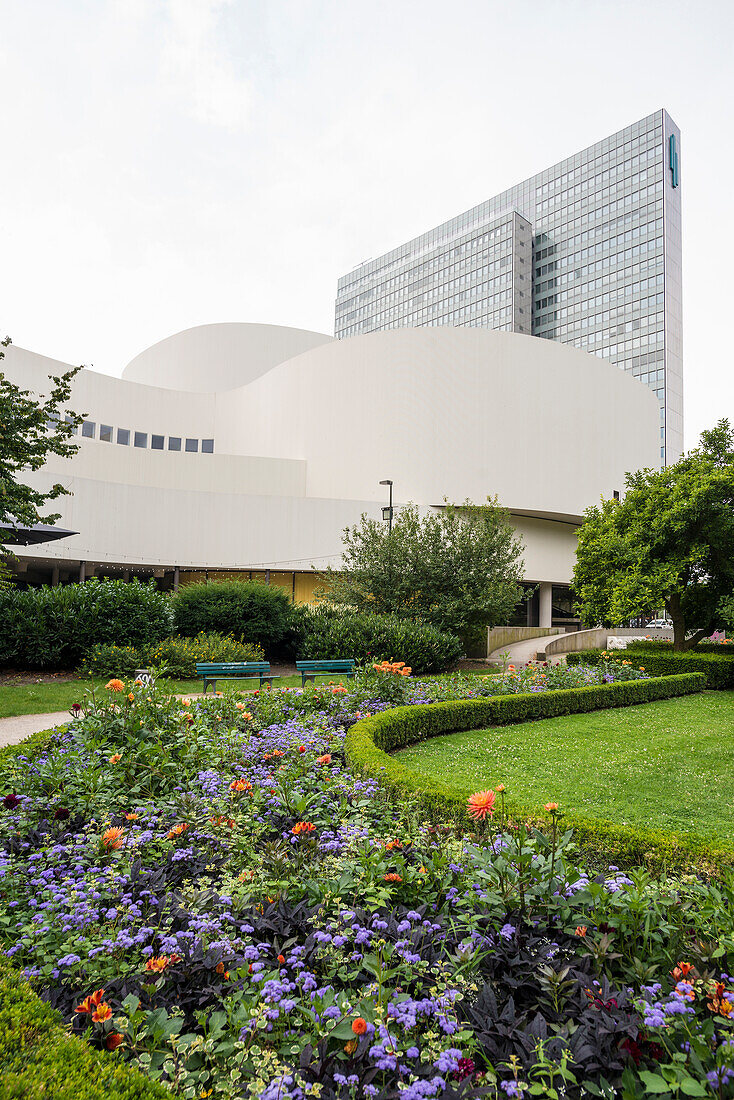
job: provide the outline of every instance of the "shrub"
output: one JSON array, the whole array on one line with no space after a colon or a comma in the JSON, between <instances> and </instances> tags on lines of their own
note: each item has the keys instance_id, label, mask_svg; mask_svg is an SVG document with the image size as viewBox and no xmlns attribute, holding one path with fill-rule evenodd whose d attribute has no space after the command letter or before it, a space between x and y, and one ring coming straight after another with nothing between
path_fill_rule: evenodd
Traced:
<instances>
[{"instance_id":1,"label":"shrub","mask_svg":"<svg viewBox=\"0 0 734 1100\"><path fill-rule=\"evenodd\" d=\"M463 645L456 635L443 632L428 624L402 619L392 615L357 614L324 606L300 609L300 638L298 644L298 655L300 659L322 660L352 657L359 663L402 660L418 675L443 671L453 665L463 653Z\"/></svg>"},{"instance_id":2,"label":"shrub","mask_svg":"<svg viewBox=\"0 0 734 1100\"><path fill-rule=\"evenodd\" d=\"M4 961L0 965L0 1072L2 1076L2 1096L35 1100L77 1100L82 1096L89 1100L164 1100L171 1095L167 1089L144 1077L135 1069L121 1061L120 1055L91 1049L82 1039L70 1036L59 1014L37 996L26 981Z\"/></svg>"},{"instance_id":3,"label":"shrub","mask_svg":"<svg viewBox=\"0 0 734 1100\"><path fill-rule=\"evenodd\" d=\"M173 598L175 629L179 634L189 637L212 632L234 636L244 642L260 645L269 658L277 651L285 639L292 618L292 607L287 592L282 588L253 581L243 582L232 582L197 583L183 586Z\"/></svg>"},{"instance_id":4,"label":"shrub","mask_svg":"<svg viewBox=\"0 0 734 1100\"><path fill-rule=\"evenodd\" d=\"M731 657L707 652L699 653L694 650L686 652L677 652L671 649L662 652L631 649L627 658L619 651L614 651L613 656L614 660L627 659L640 664L651 677L672 676L684 673L700 673L706 678L706 688L717 690L724 690L734 688L734 661ZM567 654L567 663L596 665L612 658L605 655L606 651L598 650L587 650Z\"/></svg>"},{"instance_id":5,"label":"shrub","mask_svg":"<svg viewBox=\"0 0 734 1100\"><path fill-rule=\"evenodd\" d=\"M153 583L114 581L93 579L85 583L36 589L0 591L0 617L3 627L0 637L0 664L11 664L26 668L75 668L84 654L96 643L138 646L153 644L170 633L172 621L169 597L158 590Z\"/></svg>"},{"instance_id":6,"label":"shrub","mask_svg":"<svg viewBox=\"0 0 734 1100\"><path fill-rule=\"evenodd\" d=\"M700 642L689 651L686 651L694 654L711 653L734 660L734 645L731 641L719 642L712 642ZM636 650L660 653L668 653L673 652L673 641L649 639L636 639L627 646L627 650Z\"/></svg>"},{"instance_id":7,"label":"shrub","mask_svg":"<svg viewBox=\"0 0 734 1100\"><path fill-rule=\"evenodd\" d=\"M122 646L99 643L90 649L80 664L79 670L83 675L129 677L139 668L145 667L145 651L139 650L132 646Z\"/></svg>"},{"instance_id":8,"label":"shrub","mask_svg":"<svg viewBox=\"0 0 734 1100\"><path fill-rule=\"evenodd\" d=\"M149 650L146 664L153 666L163 666L167 675L175 679L192 679L196 677L196 670L195 666L197 662L237 662L262 661L264 657L262 648L257 645L241 642L231 636L225 636L212 632L207 634L202 632L192 638L177 636L166 639Z\"/></svg>"},{"instance_id":9,"label":"shrub","mask_svg":"<svg viewBox=\"0 0 734 1100\"><path fill-rule=\"evenodd\" d=\"M637 704L699 692L706 686L702 674L685 674L534 694L501 696L395 708L360 720L346 733L345 750L348 761L367 775L377 778L380 784L399 799L416 798L425 814L434 821L453 819L463 827L469 825L465 797L441 781L427 778L388 754L393 751L432 737L453 732L524 722L529 720ZM687 865L692 860L706 860L715 865L730 862L731 855L694 840L683 842L661 833L575 817L566 823L574 828L578 840L597 855L613 851L615 856L633 862L667 862L671 865Z\"/></svg>"}]
</instances>

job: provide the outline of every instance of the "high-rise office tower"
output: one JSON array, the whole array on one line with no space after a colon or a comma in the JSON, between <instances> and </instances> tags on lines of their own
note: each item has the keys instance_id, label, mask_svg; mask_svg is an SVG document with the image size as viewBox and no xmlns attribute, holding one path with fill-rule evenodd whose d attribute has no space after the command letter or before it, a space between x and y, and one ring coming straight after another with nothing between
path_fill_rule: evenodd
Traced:
<instances>
[{"instance_id":1,"label":"high-rise office tower","mask_svg":"<svg viewBox=\"0 0 734 1100\"><path fill-rule=\"evenodd\" d=\"M660 461L675 462L683 447L681 272L680 131L664 109L651 115L378 258L365 262L338 281L334 334L339 338L398 327L435 325L480 326L517 332L568 343L609 360L652 388L660 401Z\"/></svg>"}]
</instances>

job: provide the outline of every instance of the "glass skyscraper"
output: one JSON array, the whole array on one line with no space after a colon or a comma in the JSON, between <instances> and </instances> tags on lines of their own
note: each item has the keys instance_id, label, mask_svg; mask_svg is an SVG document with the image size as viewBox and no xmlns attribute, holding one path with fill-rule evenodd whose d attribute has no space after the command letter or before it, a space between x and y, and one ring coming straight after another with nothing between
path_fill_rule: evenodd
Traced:
<instances>
[{"instance_id":1,"label":"glass skyscraper","mask_svg":"<svg viewBox=\"0 0 734 1100\"><path fill-rule=\"evenodd\" d=\"M681 278L680 131L666 111L662 109L384 255L364 263L338 281L334 334L339 338L398 327L435 325L480 326L523 333L567 343L609 360L655 390L660 403L660 461L674 462L683 450L683 424Z\"/></svg>"}]
</instances>

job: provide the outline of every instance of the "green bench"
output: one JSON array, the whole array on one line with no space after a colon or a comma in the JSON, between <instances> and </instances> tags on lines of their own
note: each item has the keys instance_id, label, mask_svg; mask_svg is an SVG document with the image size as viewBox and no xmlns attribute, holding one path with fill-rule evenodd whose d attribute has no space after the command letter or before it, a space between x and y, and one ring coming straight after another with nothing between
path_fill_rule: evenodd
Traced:
<instances>
[{"instance_id":1,"label":"green bench","mask_svg":"<svg viewBox=\"0 0 734 1100\"><path fill-rule=\"evenodd\" d=\"M220 679L258 679L261 689L264 683L271 689L273 679L280 677L270 675L270 662L241 662L239 663L196 663L196 675L203 677L203 691L206 695L208 685L212 684L216 692L216 682Z\"/></svg>"},{"instance_id":2,"label":"green bench","mask_svg":"<svg viewBox=\"0 0 734 1100\"><path fill-rule=\"evenodd\" d=\"M302 677L302 687L305 687L306 681L310 680L315 684L316 675L339 674L346 675L348 679L354 677L354 659L337 659L335 660L312 661L306 660L296 661L296 667Z\"/></svg>"}]
</instances>

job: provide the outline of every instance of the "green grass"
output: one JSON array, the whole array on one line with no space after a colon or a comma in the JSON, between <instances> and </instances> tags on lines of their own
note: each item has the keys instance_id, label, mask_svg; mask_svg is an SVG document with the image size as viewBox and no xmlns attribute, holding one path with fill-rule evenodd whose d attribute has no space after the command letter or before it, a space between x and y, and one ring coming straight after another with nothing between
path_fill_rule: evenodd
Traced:
<instances>
[{"instance_id":1,"label":"green grass","mask_svg":"<svg viewBox=\"0 0 734 1100\"><path fill-rule=\"evenodd\" d=\"M734 692L707 692L703 694L618 709L443 736L409 747L396 754L400 762L434 779L439 778L463 796L504 782L510 802L527 811L538 812L546 802L557 801L569 815L685 833L729 843L734 842Z\"/></svg>"},{"instance_id":2,"label":"green grass","mask_svg":"<svg viewBox=\"0 0 734 1100\"><path fill-rule=\"evenodd\" d=\"M84 678L48 683L0 684L0 718L32 714L38 714L68 711L73 703L83 702L84 694L92 688L104 691L105 678ZM202 681L198 679L183 681L167 681L166 686L173 694L201 693ZM301 687L300 675L284 676L274 682L276 687ZM335 675L317 680L317 684L327 684L331 678L336 683L347 682L346 677ZM258 686L256 681L249 680L242 683L242 690L255 690ZM222 681L220 687L237 686L235 681Z\"/></svg>"}]
</instances>

